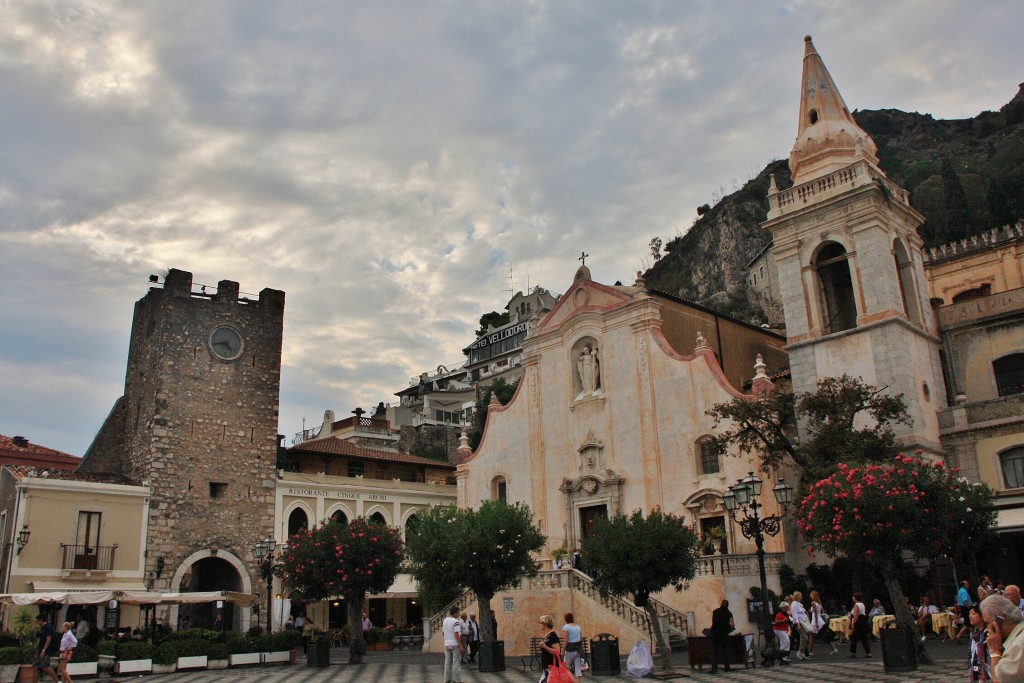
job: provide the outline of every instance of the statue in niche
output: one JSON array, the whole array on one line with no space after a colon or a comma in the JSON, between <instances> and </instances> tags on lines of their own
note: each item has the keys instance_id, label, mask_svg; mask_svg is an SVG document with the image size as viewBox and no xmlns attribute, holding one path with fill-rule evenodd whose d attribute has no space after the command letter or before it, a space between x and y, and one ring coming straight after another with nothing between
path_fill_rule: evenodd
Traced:
<instances>
[{"instance_id":1,"label":"statue in niche","mask_svg":"<svg viewBox=\"0 0 1024 683\"><path fill-rule=\"evenodd\" d=\"M585 345L578 355L577 362L577 368L582 388L579 397L595 393L600 389L600 365L599 354L597 346Z\"/></svg>"}]
</instances>

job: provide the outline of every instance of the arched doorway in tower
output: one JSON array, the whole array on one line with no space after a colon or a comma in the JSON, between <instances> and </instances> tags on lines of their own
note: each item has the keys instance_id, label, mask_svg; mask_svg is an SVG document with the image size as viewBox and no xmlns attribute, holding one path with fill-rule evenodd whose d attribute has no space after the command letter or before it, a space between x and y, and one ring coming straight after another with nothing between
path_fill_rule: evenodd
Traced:
<instances>
[{"instance_id":1,"label":"arched doorway in tower","mask_svg":"<svg viewBox=\"0 0 1024 683\"><path fill-rule=\"evenodd\" d=\"M235 567L226 560L215 557L208 557L197 560L183 576L178 589L182 592L230 591L242 592L241 578ZM179 629L194 628L198 627L212 629L216 615L220 613L224 621L226 631L234 630L236 622L236 611L233 603L222 602L220 607L215 603L181 604L178 611Z\"/></svg>"}]
</instances>

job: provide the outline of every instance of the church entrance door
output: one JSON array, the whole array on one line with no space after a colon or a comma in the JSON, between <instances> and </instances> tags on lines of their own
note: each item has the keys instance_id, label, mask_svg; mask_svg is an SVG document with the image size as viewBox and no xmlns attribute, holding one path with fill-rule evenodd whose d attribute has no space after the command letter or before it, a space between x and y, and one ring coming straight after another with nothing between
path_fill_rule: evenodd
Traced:
<instances>
[{"instance_id":1,"label":"church entrance door","mask_svg":"<svg viewBox=\"0 0 1024 683\"><path fill-rule=\"evenodd\" d=\"M582 538L587 538L591 536L594 524L600 519L608 519L607 504L600 505L583 507L579 508L580 520L580 528Z\"/></svg>"}]
</instances>

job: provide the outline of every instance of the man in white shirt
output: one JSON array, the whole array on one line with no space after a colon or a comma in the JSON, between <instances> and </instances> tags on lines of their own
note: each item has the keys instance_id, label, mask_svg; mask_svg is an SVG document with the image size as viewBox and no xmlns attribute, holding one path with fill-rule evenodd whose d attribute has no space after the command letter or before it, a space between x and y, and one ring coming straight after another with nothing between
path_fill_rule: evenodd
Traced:
<instances>
[{"instance_id":1,"label":"man in white shirt","mask_svg":"<svg viewBox=\"0 0 1024 683\"><path fill-rule=\"evenodd\" d=\"M937 609L934 605L930 605L930 597L926 595L921 597L921 603L917 613L917 623L921 636L922 641L926 639L927 633L932 625L932 616L937 613Z\"/></svg>"},{"instance_id":2,"label":"man in white shirt","mask_svg":"<svg viewBox=\"0 0 1024 683\"><path fill-rule=\"evenodd\" d=\"M461 623L458 617L460 610L457 606L450 609L450 616L443 619L442 628L445 655L444 662L444 683L461 683L461 657L465 649L462 639Z\"/></svg>"}]
</instances>

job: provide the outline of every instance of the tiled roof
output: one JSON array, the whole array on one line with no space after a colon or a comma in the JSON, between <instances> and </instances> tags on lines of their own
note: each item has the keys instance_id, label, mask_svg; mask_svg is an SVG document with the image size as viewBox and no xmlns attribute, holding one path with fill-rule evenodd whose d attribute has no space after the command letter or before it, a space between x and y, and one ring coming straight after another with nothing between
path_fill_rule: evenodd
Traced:
<instances>
[{"instance_id":1,"label":"tiled roof","mask_svg":"<svg viewBox=\"0 0 1024 683\"><path fill-rule=\"evenodd\" d=\"M122 484L126 483L117 476L89 473L81 473L74 471L17 465L4 465L12 474L16 480L20 481L26 478L37 478L70 481Z\"/></svg>"},{"instance_id":2,"label":"tiled roof","mask_svg":"<svg viewBox=\"0 0 1024 683\"><path fill-rule=\"evenodd\" d=\"M67 460L72 463L76 463L80 462L80 458L70 454L35 444L29 441L23 446L18 445L13 438L0 434L0 450L6 455L15 457L20 455L53 458L63 460Z\"/></svg>"},{"instance_id":3,"label":"tiled roof","mask_svg":"<svg viewBox=\"0 0 1024 683\"><path fill-rule=\"evenodd\" d=\"M392 462L412 464L449 469L455 470L455 466L450 463L402 453L364 448L355 445L349 441L333 437L302 442L288 450L293 453L320 453L350 457L381 462Z\"/></svg>"}]
</instances>

